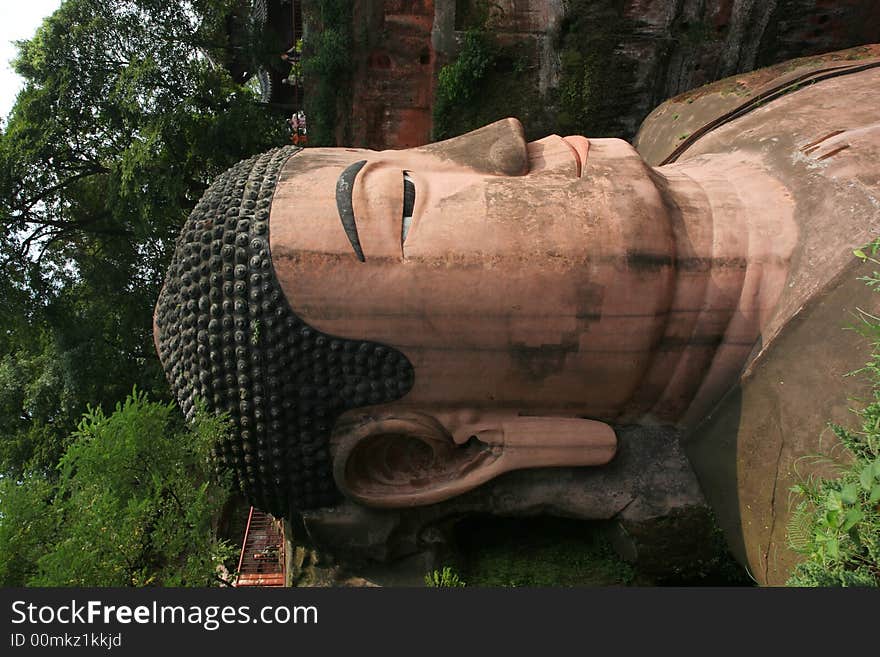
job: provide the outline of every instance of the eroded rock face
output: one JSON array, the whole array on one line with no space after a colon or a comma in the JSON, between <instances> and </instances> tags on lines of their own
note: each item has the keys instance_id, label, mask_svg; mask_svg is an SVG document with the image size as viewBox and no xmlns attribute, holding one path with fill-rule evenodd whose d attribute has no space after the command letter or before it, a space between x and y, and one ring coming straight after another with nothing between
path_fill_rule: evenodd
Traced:
<instances>
[{"instance_id":1,"label":"eroded rock face","mask_svg":"<svg viewBox=\"0 0 880 657\"><path fill-rule=\"evenodd\" d=\"M435 0L395 0L382 3L370 2L356 2L353 15L355 37L363 40L362 49L354 62L357 68L354 76L350 123L352 144L369 148L406 148L427 143L430 137L434 79L436 75L436 58L431 38L435 7Z\"/></svg>"},{"instance_id":2,"label":"eroded rock face","mask_svg":"<svg viewBox=\"0 0 880 657\"><path fill-rule=\"evenodd\" d=\"M349 136L339 135L340 144L380 148L405 148L430 142L433 102L438 70L456 57L465 30L474 25L475 15L501 46L519 45L529 60L522 84L537 86L550 102L560 82L560 38L577 17L590 33L586 55L602 68L613 67L609 75L595 76L599 87L593 90L601 135L632 139L640 123L657 104L680 93L727 76L794 58L837 50L875 41L880 30L880 5L873 0L842 0L832 3L820 0L599 0L563 2L559 0L505 0L489 3L473 0L398 0L382 2L355 2L354 22L356 39L361 43L354 53L355 72Z\"/></svg>"},{"instance_id":3,"label":"eroded rock face","mask_svg":"<svg viewBox=\"0 0 880 657\"><path fill-rule=\"evenodd\" d=\"M632 33L621 35L616 50L617 55L632 62L633 77L629 80L630 93L621 122L622 136L632 138L639 123L658 102L688 90L725 77L791 59L850 47L874 41L880 27L880 6L870 0L847 0L831 3L819 0L712 0L705 2L694 0L626 0L622 14L632 21Z\"/></svg>"}]
</instances>

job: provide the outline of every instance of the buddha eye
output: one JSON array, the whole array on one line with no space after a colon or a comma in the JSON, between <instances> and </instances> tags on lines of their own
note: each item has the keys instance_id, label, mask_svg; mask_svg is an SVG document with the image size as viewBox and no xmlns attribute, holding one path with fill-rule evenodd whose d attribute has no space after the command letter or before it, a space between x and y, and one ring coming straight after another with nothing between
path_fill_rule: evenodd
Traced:
<instances>
[{"instance_id":1,"label":"buddha eye","mask_svg":"<svg viewBox=\"0 0 880 657\"><path fill-rule=\"evenodd\" d=\"M405 242L412 222L415 202L415 187L414 183L407 172L403 173L404 182L403 212L402 231L402 242Z\"/></svg>"}]
</instances>

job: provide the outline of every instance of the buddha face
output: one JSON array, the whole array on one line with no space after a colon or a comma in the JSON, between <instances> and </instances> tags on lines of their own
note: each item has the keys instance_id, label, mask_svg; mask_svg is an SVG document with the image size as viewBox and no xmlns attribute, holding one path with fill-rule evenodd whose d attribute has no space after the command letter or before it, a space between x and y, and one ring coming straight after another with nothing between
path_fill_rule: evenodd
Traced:
<instances>
[{"instance_id":1,"label":"buddha face","mask_svg":"<svg viewBox=\"0 0 880 657\"><path fill-rule=\"evenodd\" d=\"M208 191L183 229L156 313L157 346L173 388L187 413L201 397L210 409L231 414L236 434L217 449L255 504L274 512L333 504L336 489L364 504L382 507L416 506L449 499L513 468L601 465L613 457L617 439L607 423L637 414L644 380L672 297L672 236L663 201L642 158L623 140L552 136L526 144L520 122L509 118L455 139L415 149L377 152L353 149L284 149L252 159L230 170Z\"/></svg>"},{"instance_id":2,"label":"buddha face","mask_svg":"<svg viewBox=\"0 0 880 657\"><path fill-rule=\"evenodd\" d=\"M671 239L660 196L639 156L622 140L551 136L528 144L518 121L509 118L455 139L416 149L378 152L353 149L308 149L289 159L281 171L270 214L272 261L282 289L297 316L324 333L384 344L405 355L414 368L414 387L398 401L348 411L337 423L333 444L336 483L350 496L371 505L390 506L436 502L514 467L596 464L613 455L613 432L581 418L611 421L624 414L647 368L671 282Z\"/></svg>"},{"instance_id":3,"label":"buddha face","mask_svg":"<svg viewBox=\"0 0 880 657\"><path fill-rule=\"evenodd\" d=\"M350 338L376 340L404 351L421 372L407 400L463 408L493 405L528 412L560 411L606 418L618 414L639 374L652 337L652 321L644 319L667 301L671 242L661 201L640 158L624 141L551 137L527 144L518 121L509 119L455 139L415 150L376 152L342 149L309 149L290 159L281 174L271 211L271 253L280 284L297 315L320 330ZM362 261L340 218L340 204L348 203L349 194ZM404 232L404 176L412 180L415 194L410 227ZM337 191L347 167L365 161L339 200ZM584 370L592 370L595 389L585 394ZM606 360L607 352L624 350L632 356ZM638 308L638 332L630 323L633 308ZM454 350L455 359L442 356Z\"/></svg>"}]
</instances>

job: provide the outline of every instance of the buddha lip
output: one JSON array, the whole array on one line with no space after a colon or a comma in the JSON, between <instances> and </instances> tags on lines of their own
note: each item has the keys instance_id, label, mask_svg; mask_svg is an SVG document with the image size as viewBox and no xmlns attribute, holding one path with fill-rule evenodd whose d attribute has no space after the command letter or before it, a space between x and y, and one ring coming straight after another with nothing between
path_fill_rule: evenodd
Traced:
<instances>
[{"instance_id":1,"label":"buddha lip","mask_svg":"<svg viewBox=\"0 0 880 657\"><path fill-rule=\"evenodd\" d=\"M579 135L562 137L572 151L577 161L577 176L581 178L583 170L588 158L590 143L588 139Z\"/></svg>"}]
</instances>

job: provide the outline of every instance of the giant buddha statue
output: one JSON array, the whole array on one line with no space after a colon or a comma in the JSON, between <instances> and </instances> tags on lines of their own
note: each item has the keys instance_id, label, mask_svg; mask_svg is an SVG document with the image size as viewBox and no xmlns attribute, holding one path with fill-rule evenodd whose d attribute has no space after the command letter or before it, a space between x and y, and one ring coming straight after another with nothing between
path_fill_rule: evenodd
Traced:
<instances>
[{"instance_id":1,"label":"giant buddha statue","mask_svg":"<svg viewBox=\"0 0 880 657\"><path fill-rule=\"evenodd\" d=\"M188 414L201 399L209 409L230 414L236 431L216 452L254 504L277 515L312 518L316 533L338 521L343 508L367 527L418 524L474 513L546 513L602 519L705 494L738 554L762 583L782 581L791 562L784 540L784 510L794 462L816 448L825 422L840 417L847 403L842 375L862 363L865 347L843 330L847 311L877 305L857 276L852 250L880 234L880 118L877 107L880 49L872 46L740 77L662 105L644 124L635 147L619 139L552 135L529 143L518 120L510 118L446 141L401 151L285 147L239 163L211 185L182 230L154 318L157 347L175 394Z\"/></svg>"}]
</instances>

